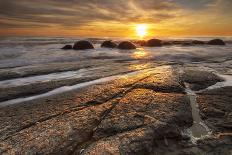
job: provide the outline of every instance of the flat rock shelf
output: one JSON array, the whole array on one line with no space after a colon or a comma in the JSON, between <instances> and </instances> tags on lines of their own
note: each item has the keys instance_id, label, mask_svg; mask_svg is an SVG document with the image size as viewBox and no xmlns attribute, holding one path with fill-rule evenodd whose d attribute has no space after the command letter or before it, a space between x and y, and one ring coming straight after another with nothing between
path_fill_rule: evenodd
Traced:
<instances>
[{"instance_id":1,"label":"flat rock shelf","mask_svg":"<svg viewBox=\"0 0 232 155\"><path fill-rule=\"evenodd\" d=\"M13 98L0 102L0 104L7 103L0 107L0 154L61 154L94 155L113 154L132 155L136 154L153 155L188 155L210 154L219 155L231 155L232 151L232 121L232 86L225 85L211 89L205 89L213 85L223 81L224 79L209 71L204 71L199 67L182 66L177 64L161 66L130 73L122 74L106 80L102 80L100 76L90 80L99 81L86 84L82 87L71 86L61 93L51 93L43 96L43 91L41 97L33 98L27 101L28 96L18 102L10 103L18 99L17 95ZM195 144L191 140L191 135L186 134L186 131L193 126L194 121L203 122L212 133L208 136L199 136ZM194 109L191 102L198 102L198 115L194 115ZM194 95L186 93L186 89L191 89L196 90L200 89L203 91L195 91ZM187 82L190 88L185 88ZM60 89L55 86L54 89ZM202 133L194 133L197 135Z\"/></svg>"}]
</instances>

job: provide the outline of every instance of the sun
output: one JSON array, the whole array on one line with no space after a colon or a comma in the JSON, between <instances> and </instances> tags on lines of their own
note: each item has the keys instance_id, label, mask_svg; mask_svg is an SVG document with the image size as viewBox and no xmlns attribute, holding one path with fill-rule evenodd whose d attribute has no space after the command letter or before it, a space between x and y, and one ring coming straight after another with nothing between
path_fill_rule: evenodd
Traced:
<instances>
[{"instance_id":1,"label":"sun","mask_svg":"<svg viewBox=\"0 0 232 155\"><path fill-rule=\"evenodd\" d=\"M147 25L145 24L139 24L137 25L136 26L136 30L137 34L141 39L145 37L147 34Z\"/></svg>"}]
</instances>

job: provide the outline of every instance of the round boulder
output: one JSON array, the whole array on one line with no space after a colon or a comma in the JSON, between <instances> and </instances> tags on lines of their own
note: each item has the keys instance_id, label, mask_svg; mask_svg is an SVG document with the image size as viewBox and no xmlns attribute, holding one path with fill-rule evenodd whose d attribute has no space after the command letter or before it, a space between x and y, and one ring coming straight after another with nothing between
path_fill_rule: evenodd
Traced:
<instances>
[{"instance_id":1,"label":"round boulder","mask_svg":"<svg viewBox=\"0 0 232 155\"><path fill-rule=\"evenodd\" d=\"M111 41L104 41L101 45L101 47L110 48L116 48L117 46L117 44Z\"/></svg>"},{"instance_id":2,"label":"round boulder","mask_svg":"<svg viewBox=\"0 0 232 155\"><path fill-rule=\"evenodd\" d=\"M72 45L66 45L62 48L60 49L67 50L73 49Z\"/></svg>"},{"instance_id":3,"label":"round boulder","mask_svg":"<svg viewBox=\"0 0 232 155\"><path fill-rule=\"evenodd\" d=\"M224 41L220 39L214 39L212 40L211 40L207 43L210 45L226 45Z\"/></svg>"},{"instance_id":4,"label":"round boulder","mask_svg":"<svg viewBox=\"0 0 232 155\"><path fill-rule=\"evenodd\" d=\"M94 49L94 46L92 45L93 44L88 41L86 41L82 40L84 41L79 41L74 44L73 49L76 50L81 50L90 49Z\"/></svg>"},{"instance_id":5,"label":"round boulder","mask_svg":"<svg viewBox=\"0 0 232 155\"><path fill-rule=\"evenodd\" d=\"M162 41L158 39L151 39L146 42L146 46L151 47L161 47L162 45Z\"/></svg>"},{"instance_id":6,"label":"round boulder","mask_svg":"<svg viewBox=\"0 0 232 155\"><path fill-rule=\"evenodd\" d=\"M128 49L126 50L132 49L136 49L136 46L132 43L129 41L124 41L122 42L118 45L119 50L120 49Z\"/></svg>"}]
</instances>

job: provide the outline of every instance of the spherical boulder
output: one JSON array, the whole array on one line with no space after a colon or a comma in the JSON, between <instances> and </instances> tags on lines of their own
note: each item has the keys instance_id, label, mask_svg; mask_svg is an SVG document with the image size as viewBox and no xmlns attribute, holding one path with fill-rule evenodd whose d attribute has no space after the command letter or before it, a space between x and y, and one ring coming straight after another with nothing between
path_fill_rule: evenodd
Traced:
<instances>
[{"instance_id":1,"label":"spherical boulder","mask_svg":"<svg viewBox=\"0 0 232 155\"><path fill-rule=\"evenodd\" d=\"M126 49L127 50L132 49L136 49L136 47L132 42L128 41L124 41L122 42L118 45L119 50L120 49Z\"/></svg>"},{"instance_id":2,"label":"spherical boulder","mask_svg":"<svg viewBox=\"0 0 232 155\"><path fill-rule=\"evenodd\" d=\"M161 47L162 45L162 41L158 39L151 39L146 42L146 46L151 47Z\"/></svg>"},{"instance_id":3,"label":"spherical boulder","mask_svg":"<svg viewBox=\"0 0 232 155\"><path fill-rule=\"evenodd\" d=\"M74 44L73 49L76 50L81 50L90 49L94 49L94 46L92 45L93 44L88 41L82 40L83 41L79 41Z\"/></svg>"},{"instance_id":4,"label":"spherical boulder","mask_svg":"<svg viewBox=\"0 0 232 155\"><path fill-rule=\"evenodd\" d=\"M108 41L104 41L101 45L101 47L110 48L116 48L117 46L118 45L110 40Z\"/></svg>"},{"instance_id":5,"label":"spherical boulder","mask_svg":"<svg viewBox=\"0 0 232 155\"><path fill-rule=\"evenodd\" d=\"M208 43L208 45L226 45L224 41L220 39L212 39L214 40L210 40Z\"/></svg>"},{"instance_id":6,"label":"spherical boulder","mask_svg":"<svg viewBox=\"0 0 232 155\"><path fill-rule=\"evenodd\" d=\"M73 49L72 45L66 45L62 48L60 49L67 50Z\"/></svg>"}]
</instances>

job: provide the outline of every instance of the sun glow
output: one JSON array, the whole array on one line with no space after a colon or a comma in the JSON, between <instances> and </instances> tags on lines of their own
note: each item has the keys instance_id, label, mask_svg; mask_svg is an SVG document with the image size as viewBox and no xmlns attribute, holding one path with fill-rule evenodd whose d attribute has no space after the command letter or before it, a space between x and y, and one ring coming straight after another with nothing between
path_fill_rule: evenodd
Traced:
<instances>
[{"instance_id":1,"label":"sun glow","mask_svg":"<svg viewBox=\"0 0 232 155\"><path fill-rule=\"evenodd\" d=\"M137 34L141 39L147 35L147 25L145 24L140 24L136 25L136 30Z\"/></svg>"}]
</instances>

